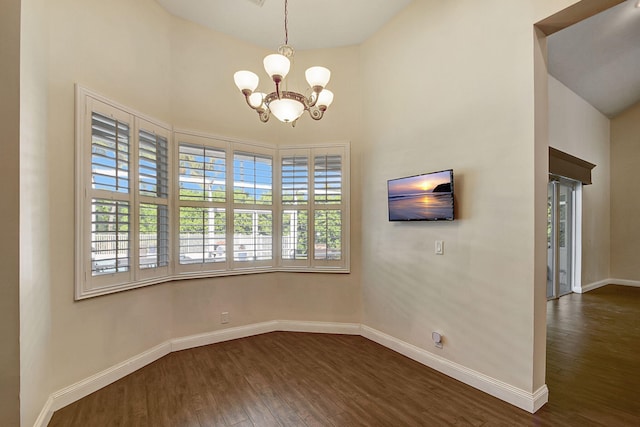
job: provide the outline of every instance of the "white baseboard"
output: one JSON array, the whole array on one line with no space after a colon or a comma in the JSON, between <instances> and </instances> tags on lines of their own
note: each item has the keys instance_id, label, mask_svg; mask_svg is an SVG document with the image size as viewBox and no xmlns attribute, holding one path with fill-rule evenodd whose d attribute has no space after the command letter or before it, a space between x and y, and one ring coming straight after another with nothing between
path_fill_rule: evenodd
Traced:
<instances>
[{"instance_id":1,"label":"white baseboard","mask_svg":"<svg viewBox=\"0 0 640 427\"><path fill-rule=\"evenodd\" d=\"M627 286L636 287L640 287L640 281L635 280L617 279L609 279L609 284L614 284Z\"/></svg>"},{"instance_id":2,"label":"white baseboard","mask_svg":"<svg viewBox=\"0 0 640 427\"><path fill-rule=\"evenodd\" d=\"M171 352L171 347L169 342L165 342L109 368L62 389L57 391L50 395L44 407L36 420L34 427L47 426L54 412L110 384L155 361Z\"/></svg>"},{"instance_id":3,"label":"white baseboard","mask_svg":"<svg viewBox=\"0 0 640 427\"><path fill-rule=\"evenodd\" d=\"M361 335L361 324L357 323L345 323L325 322L303 321L284 321L278 321L279 331L296 332L321 333L336 334L357 335Z\"/></svg>"},{"instance_id":4,"label":"white baseboard","mask_svg":"<svg viewBox=\"0 0 640 427\"><path fill-rule=\"evenodd\" d=\"M355 335L360 334L360 324L327 322L300 321L278 320L225 329L171 340L171 351L177 351L221 342L236 339L277 331L319 333L342 334L348 334Z\"/></svg>"},{"instance_id":5,"label":"white baseboard","mask_svg":"<svg viewBox=\"0 0 640 427\"><path fill-rule=\"evenodd\" d=\"M172 349L167 341L124 361L112 367L100 372L52 394L53 402L52 409L55 411L72 403L124 377L170 353Z\"/></svg>"},{"instance_id":6,"label":"white baseboard","mask_svg":"<svg viewBox=\"0 0 640 427\"><path fill-rule=\"evenodd\" d=\"M276 331L343 334L360 335L489 394L530 412L534 412L547 402L548 392L546 385L532 394L432 354L422 349L402 341L369 327L356 323L319 322L307 321L276 320L226 329L169 340L125 361L51 394L33 427L45 427L49 422L54 412L122 378L172 352Z\"/></svg>"},{"instance_id":7,"label":"white baseboard","mask_svg":"<svg viewBox=\"0 0 640 427\"><path fill-rule=\"evenodd\" d=\"M579 288L575 289L575 292L580 293L585 293L590 291L607 285L610 284L612 279L605 279L585 285L584 285Z\"/></svg>"},{"instance_id":8,"label":"white baseboard","mask_svg":"<svg viewBox=\"0 0 640 427\"><path fill-rule=\"evenodd\" d=\"M400 340L369 327L362 325L362 335L367 338L451 377L520 408L533 413L548 401L548 391L546 384L534 393L530 393L471 369L438 356L418 347Z\"/></svg>"},{"instance_id":9,"label":"white baseboard","mask_svg":"<svg viewBox=\"0 0 640 427\"><path fill-rule=\"evenodd\" d=\"M171 346L171 351L178 351L221 342L248 337L260 334L276 331L279 323L278 321L265 322L242 326L224 329L207 333L200 334L174 339L169 341Z\"/></svg>"},{"instance_id":10,"label":"white baseboard","mask_svg":"<svg viewBox=\"0 0 640 427\"><path fill-rule=\"evenodd\" d=\"M580 289L576 289L575 292L580 293L585 293L604 286L612 284L636 287L640 287L640 281L623 279L608 278L603 280L597 281L581 287Z\"/></svg>"},{"instance_id":11,"label":"white baseboard","mask_svg":"<svg viewBox=\"0 0 640 427\"><path fill-rule=\"evenodd\" d=\"M49 423L52 417L54 412L53 408L53 404L54 404L52 395L50 395L45 403L45 404L34 424L34 427L46 427Z\"/></svg>"}]
</instances>

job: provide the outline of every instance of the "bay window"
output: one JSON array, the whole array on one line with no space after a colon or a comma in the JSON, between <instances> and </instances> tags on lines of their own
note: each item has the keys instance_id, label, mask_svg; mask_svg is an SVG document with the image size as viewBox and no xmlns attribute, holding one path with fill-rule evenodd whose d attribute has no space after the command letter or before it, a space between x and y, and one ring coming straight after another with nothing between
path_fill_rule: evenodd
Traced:
<instances>
[{"instance_id":1,"label":"bay window","mask_svg":"<svg viewBox=\"0 0 640 427\"><path fill-rule=\"evenodd\" d=\"M278 271L349 272L348 143L283 147L239 141L186 131L173 131L170 126L142 115L77 86L76 177L76 300L176 279Z\"/></svg>"}]
</instances>

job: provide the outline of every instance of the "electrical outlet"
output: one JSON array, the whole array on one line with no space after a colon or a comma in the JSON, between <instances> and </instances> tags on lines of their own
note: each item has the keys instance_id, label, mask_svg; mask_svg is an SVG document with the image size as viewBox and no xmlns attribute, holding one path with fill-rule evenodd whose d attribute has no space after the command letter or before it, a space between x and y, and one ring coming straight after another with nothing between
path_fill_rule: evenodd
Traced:
<instances>
[{"instance_id":1,"label":"electrical outlet","mask_svg":"<svg viewBox=\"0 0 640 427\"><path fill-rule=\"evenodd\" d=\"M229 312L222 312L220 316L220 322L223 324L229 323L230 318L229 316Z\"/></svg>"},{"instance_id":2,"label":"electrical outlet","mask_svg":"<svg viewBox=\"0 0 640 427\"><path fill-rule=\"evenodd\" d=\"M444 253L444 242L441 240L436 240L435 243L435 254L439 255L443 255Z\"/></svg>"},{"instance_id":3,"label":"electrical outlet","mask_svg":"<svg viewBox=\"0 0 640 427\"><path fill-rule=\"evenodd\" d=\"M438 332L434 332L436 331L432 332L432 339L434 343L434 345L438 348L443 348L442 336L443 335Z\"/></svg>"}]
</instances>

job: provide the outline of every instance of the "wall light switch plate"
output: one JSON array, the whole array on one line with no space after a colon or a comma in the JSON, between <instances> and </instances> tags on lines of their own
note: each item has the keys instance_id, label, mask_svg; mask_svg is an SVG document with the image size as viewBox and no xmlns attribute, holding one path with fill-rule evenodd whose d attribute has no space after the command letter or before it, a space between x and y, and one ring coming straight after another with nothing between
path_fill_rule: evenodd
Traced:
<instances>
[{"instance_id":1,"label":"wall light switch plate","mask_svg":"<svg viewBox=\"0 0 640 427\"><path fill-rule=\"evenodd\" d=\"M441 240L436 240L435 243L435 254L439 255L443 255L444 253L444 242Z\"/></svg>"}]
</instances>

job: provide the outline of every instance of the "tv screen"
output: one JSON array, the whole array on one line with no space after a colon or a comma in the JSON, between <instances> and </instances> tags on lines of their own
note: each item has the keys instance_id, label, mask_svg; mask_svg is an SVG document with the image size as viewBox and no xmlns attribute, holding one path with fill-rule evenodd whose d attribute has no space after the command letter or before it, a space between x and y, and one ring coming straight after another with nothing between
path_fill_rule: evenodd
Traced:
<instances>
[{"instance_id":1,"label":"tv screen","mask_svg":"<svg viewBox=\"0 0 640 427\"><path fill-rule=\"evenodd\" d=\"M389 221L423 221L454 220L453 169L424 174L388 180L388 201Z\"/></svg>"}]
</instances>

